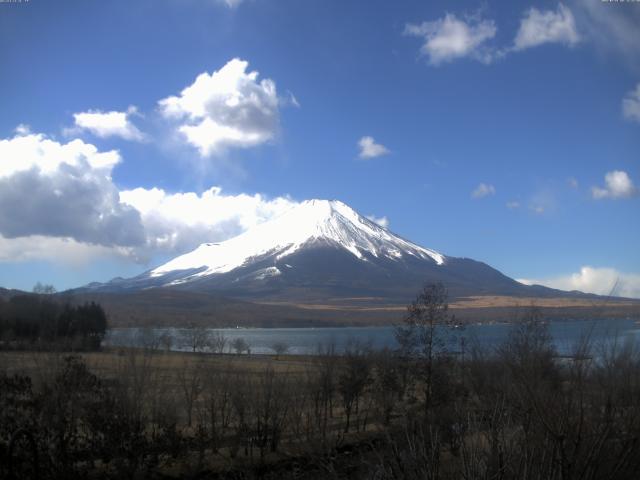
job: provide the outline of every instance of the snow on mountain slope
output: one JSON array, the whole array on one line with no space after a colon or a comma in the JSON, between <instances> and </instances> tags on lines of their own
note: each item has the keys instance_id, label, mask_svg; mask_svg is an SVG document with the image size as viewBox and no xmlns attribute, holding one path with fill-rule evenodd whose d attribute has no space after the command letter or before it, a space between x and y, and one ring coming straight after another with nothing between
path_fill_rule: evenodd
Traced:
<instances>
[{"instance_id":1,"label":"snow on mountain slope","mask_svg":"<svg viewBox=\"0 0 640 480\"><path fill-rule=\"evenodd\" d=\"M318 242L332 245L346 250L358 259L367 262L367 253L377 258L400 259L409 256L443 265L446 261L446 257L438 252L418 246L395 235L386 229L360 215L344 203L338 201L318 200L309 200L300 204L274 219L264 223L236 237L220 243L207 243L184 255L180 256L148 273L151 278L161 277L180 270L199 270L185 277L172 280L171 284L184 283L206 276L225 273L250 263L255 259L270 255L279 260L305 247ZM260 272L261 277L281 274L276 267Z\"/></svg>"},{"instance_id":2,"label":"snow on mountain slope","mask_svg":"<svg viewBox=\"0 0 640 480\"><path fill-rule=\"evenodd\" d=\"M566 293L540 287L525 286L486 264L472 259L446 256L403 239L357 213L340 201L310 200L297 205L277 218L261 224L236 237L220 243L205 244L154 269L129 279L116 279L103 284L91 284L80 290L95 292L132 292L170 287L167 291L179 290L221 295L253 301L268 301L320 304L363 298L406 304L424 283L440 282L446 285L452 299L476 295L555 296Z\"/></svg>"}]
</instances>

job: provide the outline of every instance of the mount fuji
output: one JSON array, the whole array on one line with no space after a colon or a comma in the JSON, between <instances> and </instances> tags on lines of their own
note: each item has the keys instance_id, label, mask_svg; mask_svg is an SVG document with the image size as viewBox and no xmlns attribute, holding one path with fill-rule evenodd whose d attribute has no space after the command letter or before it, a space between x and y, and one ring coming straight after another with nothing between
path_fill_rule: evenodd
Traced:
<instances>
[{"instance_id":1,"label":"mount fuji","mask_svg":"<svg viewBox=\"0 0 640 480\"><path fill-rule=\"evenodd\" d=\"M500 295L530 297L568 296L568 292L563 292L539 286L526 286L504 275L487 264L470 259L447 256L404 239L358 213L341 201L309 200L299 204L275 219L262 223L240 235L220 243L207 243L160 266L131 279L115 279L107 283L90 284L80 290L86 292L120 293L153 289L217 294L242 300L328 304L345 300L373 303L407 303L426 282L443 282L452 298L476 295Z\"/></svg>"}]
</instances>

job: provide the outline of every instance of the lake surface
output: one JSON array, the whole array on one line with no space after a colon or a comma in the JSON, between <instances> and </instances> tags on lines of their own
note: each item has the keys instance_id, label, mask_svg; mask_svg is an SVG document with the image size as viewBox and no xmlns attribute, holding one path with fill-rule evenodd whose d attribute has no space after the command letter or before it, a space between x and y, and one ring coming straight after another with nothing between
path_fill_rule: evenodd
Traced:
<instances>
[{"instance_id":1,"label":"lake surface","mask_svg":"<svg viewBox=\"0 0 640 480\"><path fill-rule=\"evenodd\" d=\"M227 340L227 345L236 338L243 338L250 347L251 353L264 354L273 354L272 346L280 341L289 347L288 353L297 354L317 354L319 346L335 345L336 352L343 352L349 342L355 340L369 344L375 349L396 348L397 344L394 334L394 327L294 328L207 329L212 333L221 333ZM549 330L556 348L560 354L570 354L582 338L589 338L594 347L615 342L622 345L630 342L640 346L640 325L631 320L616 319L614 320L582 321L559 321L550 323ZM461 329L440 329L440 335L450 352L458 352L475 344L488 348L498 347L505 341L514 326L506 324L468 325ZM172 350L181 351L190 351L188 330L177 328L140 329L136 328L118 328L109 330L103 342L105 346L130 346L143 347L158 343L157 338L166 333L172 337Z\"/></svg>"}]
</instances>

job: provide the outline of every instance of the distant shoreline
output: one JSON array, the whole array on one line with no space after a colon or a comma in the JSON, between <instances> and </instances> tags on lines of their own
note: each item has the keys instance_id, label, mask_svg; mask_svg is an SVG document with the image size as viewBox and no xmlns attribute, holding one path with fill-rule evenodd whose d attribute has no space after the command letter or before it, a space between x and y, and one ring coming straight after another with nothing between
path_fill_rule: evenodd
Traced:
<instances>
[{"instance_id":1,"label":"distant shoreline","mask_svg":"<svg viewBox=\"0 0 640 480\"><path fill-rule=\"evenodd\" d=\"M368 326L309 328L302 327L278 328L226 328L194 329L175 327L146 328L128 327L110 329L102 345L107 348L150 348L154 350L167 350L200 353L233 353L232 340L242 338L250 348L252 354L271 354L275 344L285 345L288 354L312 355L318 351L319 346L340 352L351 342L367 345L374 350L397 347L394 325ZM566 347L588 338L595 342L632 335L636 342L640 342L640 325L632 320L616 319L591 321L574 319L569 321L544 321L560 355L568 355L572 351ZM461 328L438 327L438 334L443 340L447 351L454 353L472 345L489 348L495 347L508 339L516 323L470 324ZM211 350L204 341L195 348L193 338L224 338L225 351ZM161 342L168 336L171 340L166 345ZM205 329L208 333L197 333Z\"/></svg>"}]
</instances>

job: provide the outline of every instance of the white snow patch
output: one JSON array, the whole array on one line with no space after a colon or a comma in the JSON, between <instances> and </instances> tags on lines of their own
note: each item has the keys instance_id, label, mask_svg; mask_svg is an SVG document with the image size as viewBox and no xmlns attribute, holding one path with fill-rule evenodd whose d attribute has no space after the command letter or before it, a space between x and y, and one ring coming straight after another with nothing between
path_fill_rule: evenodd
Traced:
<instances>
[{"instance_id":1,"label":"white snow patch","mask_svg":"<svg viewBox=\"0 0 640 480\"><path fill-rule=\"evenodd\" d=\"M275 219L266 222L236 237L220 243L204 243L191 252L176 258L150 272L151 277L158 277L177 270L195 269L205 267L202 271L179 281L187 281L204 276L229 272L262 256L273 255L278 259L285 258L306 245L320 241L340 246L361 260L366 261L365 253L378 257L386 257L392 259L400 259L406 255L432 260L440 266L445 262L445 256L437 252L414 244L395 235L388 230L360 215L344 203L338 201L316 200L309 200L294 207Z\"/></svg>"},{"instance_id":2,"label":"white snow patch","mask_svg":"<svg viewBox=\"0 0 640 480\"><path fill-rule=\"evenodd\" d=\"M268 268L261 269L257 271L254 277L254 278L258 280L262 280L268 277L279 276L282 272L276 267L266 267Z\"/></svg>"}]
</instances>

